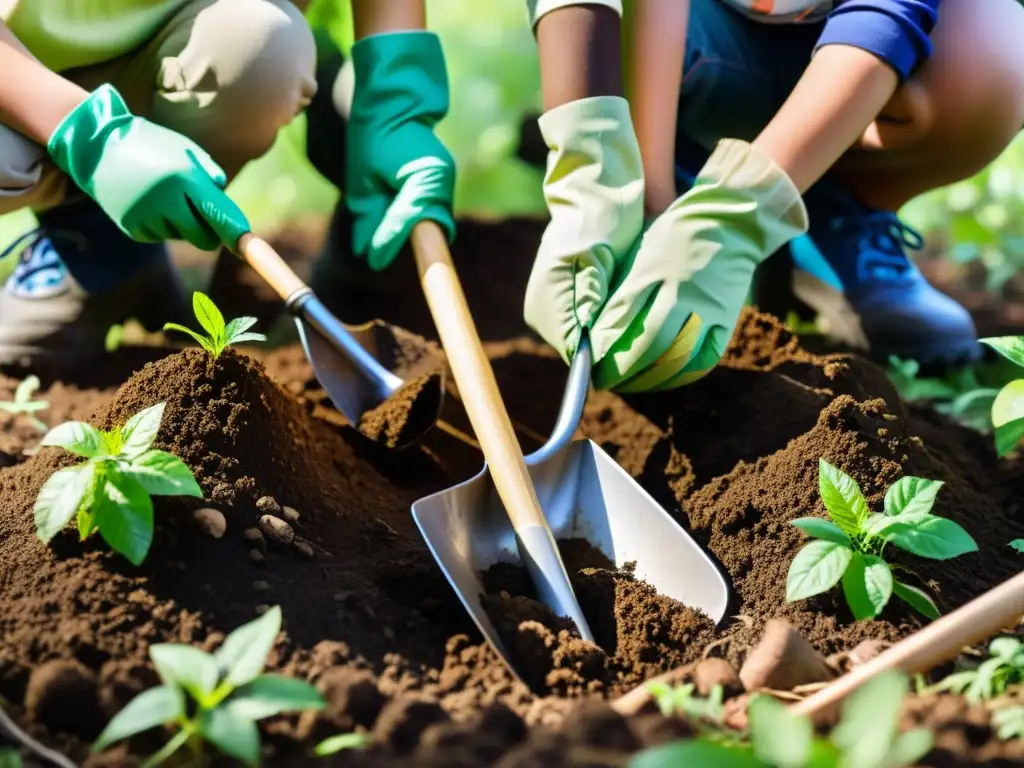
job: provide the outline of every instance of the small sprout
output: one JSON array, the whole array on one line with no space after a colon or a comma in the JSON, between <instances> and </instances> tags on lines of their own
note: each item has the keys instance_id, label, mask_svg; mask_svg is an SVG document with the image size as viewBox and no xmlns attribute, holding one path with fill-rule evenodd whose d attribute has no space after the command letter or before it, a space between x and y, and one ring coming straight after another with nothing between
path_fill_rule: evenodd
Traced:
<instances>
[{"instance_id":1,"label":"small sprout","mask_svg":"<svg viewBox=\"0 0 1024 768\"><path fill-rule=\"evenodd\" d=\"M1004 456L1016 447L1024 435L1024 379L1017 379L1006 384L999 392L992 404L991 412L995 435L997 452L1000 456ZM980 341L995 350L1004 357L1019 366L1024 367L1024 336L1005 336L981 339Z\"/></svg>"},{"instance_id":2,"label":"small sprout","mask_svg":"<svg viewBox=\"0 0 1024 768\"><path fill-rule=\"evenodd\" d=\"M1001 708L993 712L991 716L992 725L996 728L998 737L1003 740L1018 739L1024 738L1024 705L1016 705Z\"/></svg>"},{"instance_id":3,"label":"small sprout","mask_svg":"<svg viewBox=\"0 0 1024 768\"><path fill-rule=\"evenodd\" d=\"M30 375L18 384L15 390L12 401L0 402L0 410L13 414L23 414L29 417L32 424L39 432L44 433L48 430L46 424L39 420L34 414L49 407L49 402L40 400L31 400L33 396L40 386L40 379L34 375Z\"/></svg>"},{"instance_id":4,"label":"small sprout","mask_svg":"<svg viewBox=\"0 0 1024 768\"><path fill-rule=\"evenodd\" d=\"M924 591L895 579L890 566L881 556L888 543L917 556L938 560L946 560L977 550L977 544L961 526L950 520L931 514L930 510L943 482L905 476L891 486L885 495L884 514L871 513L857 483L851 477L820 459L820 494L831 520L812 517L793 520L792 524L815 539L797 554L790 567L787 579L787 600L793 602L826 592L841 582L846 600L856 619L874 618L880 614L894 594L922 614L933 619L939 616L938 608Z\"/></svg>"},{"instance_id":5,"label":"small sprout","mask_svg":"<svg viewBox=\"0 0 1024 768\"><path fill-rule=\"evenodd\" d=\"M260 617L232 632L213 655L190 646L175 644L155 644L150 646L150 656L163 685L145 691L134 699L111 720L93 746L94 753L131 736L162 725L174 725L179 729L176 735L144 763L151 768L161 764L188 744L197 759L201 756L201 743L208 742L225 755L238 760L247 766L258 766L260 761L260 742L257 721L280 713L324 709L325 702L317 690L304 681L278 675L260 674L281 627L281 610L276 605Z\"/></svg>"},{"instance_id":6,"label":"small sprout","mask_svg":"<svg viewBox=\"0 0 1024 768\"><path fill-rule=\"evenodd\" d=\"M111 353L120 348L124 340L125 332L125 327L121 324L114 324L109 327L105 336L104 345L106 353Z\"/></svg>"},{"instance_id":7,"label":"small sprout","mask_svg":"<svg viewBox=\"0 0 1024 768\"><path fill-rule=\"evenodd\" d=\"M238 317L226 324L222 314L212 300L205 294L197 291L193 293L193 309L199 323L208 335L203 335L177 323L165 323L164 330L174 330L188 334L216 359L227 346L250 341L266 341L265 335L248 331L258 320L253 317Z\"/></svg>"},{"instance_id":8,"label":"small sprout","mask_svg":"<svg viewBox=\"0 0 1024 768\"><path fill-rule=\"evenodd\" d=\"M160 426L165 404L161 403L140 411L121 428L105 432L83 422L66 422L49 431L42 439L41 446L58 446L87 460L55 472L42 486L33 508L38 537L46 544L75 517L81 541L98 529L105 542L135 565L140 565L145 559L153 538L153 496L187 496L202 498L203 493L187 465L171 453L151 448Z\"/></svg>"},{"instance_id":9,"label":"small sprout","mask_svg":"<svg viewBox=\"0 0 1024 768\"><path fill-rule=\"evenodd\" d=\"M367 746L370 742L370 738L368 734L360 733L350 733L346 734L341 734L329 737L318 743L314 749L314 756L321 757L329 756L341 751L351 749L361 749Z\"/></svg>"},{"instance_id":10,"label":"small sprout","mask_svg":"<svg viewBox=\"0 0 1024 768\"><path fill-rule=\"evenodd\" d=\"M1019 553L1024 553L1024 539L1015 539L1010 542L1009 546Z\"/></svg>"},{"instance_id":11,"label":"small sprout","mask_svg":"<svg viewBox=\"0 0 1024 768\"><path fill-rule=\"evenodd\" d=\"M654 698L662 714L667 717L676 714L683 714L696 720L706 720L720 725L724 715L724 688L720 685L715 685L711 690L709 697L705 699L695 695L695 686L692 682L678 686L671 686L663 682L653 681L646 685Z\"/></svg>"},{"instance_id":12,"label":"small sprout","mask_svg":"<svg viewBox=\"0 0 1024 768\"><path fill-rule=\"evenodd\" d=\"M948 691L963 694L971 704L994 698L1005 693L1010 686L1024 682L1024 643L1012 637L998 637L989 644L989 657L975 668L956 672L948 676L932 688L937 691Z\"/></svg>"}]
</instances>

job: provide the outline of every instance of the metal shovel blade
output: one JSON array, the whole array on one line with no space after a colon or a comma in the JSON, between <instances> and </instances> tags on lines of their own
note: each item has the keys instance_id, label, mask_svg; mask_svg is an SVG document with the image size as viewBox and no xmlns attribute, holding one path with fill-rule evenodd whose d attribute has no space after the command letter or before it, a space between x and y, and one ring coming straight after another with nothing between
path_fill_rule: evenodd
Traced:
<instances>
[{"instance_id":1,"label":"metal shovel blade","mask_svg":"<svg viewBox=\"0 0 1024 768\"><path fill-rule=\"evenodd\" d=\"M525 459L543 510L556 539L584 538L618 567L636 562L635 574L660 592L706 614L717 623L724 619L728 597L727 582L706 553L641 486L592 440L571 441L582 410L590 374L589 353L584 361L576 356L556 428L547 444ZM486 467L468 481L414 502L412 514L434 557L484 637L507 662L514 673L519 675L479 597L485 592L481 574L498 562L522 565L515 533Z\"/></svg>"}]
</instances>

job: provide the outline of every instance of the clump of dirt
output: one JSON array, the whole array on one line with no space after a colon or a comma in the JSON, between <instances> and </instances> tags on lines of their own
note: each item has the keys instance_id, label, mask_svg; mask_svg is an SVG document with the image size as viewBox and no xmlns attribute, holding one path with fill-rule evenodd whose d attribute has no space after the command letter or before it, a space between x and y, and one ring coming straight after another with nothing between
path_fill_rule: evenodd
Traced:
<instances>
[{"instance_id":1,"label":"clump of dirt","mask_svg":"<svg viewBox=\"0 0 1024 768\"><path fill-rule=\"evenodd\" d=\"M389 448L405 447L424 434L432 425L436 419L441 406L444 386L442 373L438 371L409 380L378 407L364 413L359 421L358 429L364 436Z\"/></svg>"}]
</instances>

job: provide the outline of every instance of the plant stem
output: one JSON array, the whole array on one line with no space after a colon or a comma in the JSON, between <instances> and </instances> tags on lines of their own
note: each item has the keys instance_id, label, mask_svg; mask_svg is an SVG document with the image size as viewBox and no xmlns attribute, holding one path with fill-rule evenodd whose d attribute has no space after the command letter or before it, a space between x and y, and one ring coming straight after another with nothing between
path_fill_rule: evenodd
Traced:
<instances>
[{"instance_id":1,"label":"plant stem","mask_svg":"<svg viewBox=\"0 0 1024 768\"><path fill-rule=\"evenodd\" d=\"M142 764L141 768L154 768L169 758L183 746L193 734L191 723L189 727L183 728L156 753L149 758Z\"/></svg>"}]
</instances>

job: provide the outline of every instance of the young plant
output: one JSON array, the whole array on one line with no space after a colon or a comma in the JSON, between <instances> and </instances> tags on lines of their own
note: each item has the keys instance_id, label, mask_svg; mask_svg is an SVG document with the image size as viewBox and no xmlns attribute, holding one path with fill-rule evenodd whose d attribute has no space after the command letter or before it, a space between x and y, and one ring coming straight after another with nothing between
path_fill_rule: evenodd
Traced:
<instances>
[{"instance_id":1,"label":"young plant","mask_svg":"<svg viewBox=\"0 0 1024 768\"><path fill-rule=\"evenodd\" d=\"M998 637L989 644L989 658L973 669L965 670L951 674L934 686L934 690L961 693L972 704L1004 694L1010 686L1024 682L1024 643L1012 637Z\"/></svg>"},{"instance_id":2,"label":"young plant","mask_svg":"<svg viewBox=\"0 0 1024 768\"><path fill-rule=\"evenodd\" d=\"M179 728L177 734L143 764L143 768L158 766L187 744L198 758L203 744L207 741L225 755L236 759L248 766L258 766L260 759L260 742L257 721L280 713L323 709L326 703L314 687L303 681L278 675L260 674L281 626L281 610L276 605L259 618L234 630L213 655L187 645L157 644L150 646L150 656L163 685L143 692L112 719L93 746L94 754L114 743L155 727L169 725Z\"/></svg>"},{"instance_id":3,"label":"young plant","mask_svg":"<svg viewBox=\"0 0 1024 768\"><path fill-rule=\"evenodd\" d=\"M1019 553L1024 553L1024 539L1015 539L1010 542L1009 546Z\"/></svg>"},{"instance_id":4,"label":"young plant","mask_svg":"<svg viewBox=\"0 0 1024 768\"><path fill-rule=\"evenodd\" d=\"M332 755L344 750L357 749L361 749L367 746L370 742L370 735L363 733L346 733L329 737L318 743L314 749L314 755L318 757L324 757Z\"/></svg>"},{"instance_id":5,"label":"young plant","mask_svg":"<svg viewBox=\"0 0 1024 768\"><path fill-rule=\"evenodd\" d=\"M678 713L684 714L696 720L707 720L714 723L721 723L724 713L723 701L724 691L721 685L715 685L706 699L695 695L695 685L691 683L677 686L671 686L663 682L655 681L647 685L661 712L666 717Z\"/></svg>"},{"instance_id":6,"label":"young plant","mask_svg":"<svg viewBox=\"0 0 1024 768\"><path fill-rule=\"evenodd\" d=\"M122 428L104 432L84 422L66 422L49 431L42 439L42 446L57 446L85 459L82 463L57 471L42 486L33 508L38 537L46 544L75 517L81 541L98 529L103 540L135 565L141 564L147 555L153 536L153 504L151 496L178 495L202 498L203 494L190 469L177 457L165 451L151 448L160 426L165 404L160 403L137 413Z\"/></svg>"},{"instance_id":7,"label":"young plant","mask_svg":"<svg viewBox=\"0 0 1024 768\"><path fill-rule=\"evenodd\" d=\"M41 400L33 400L32 397L41 385L38 376L30 375L18 384L15 390L12 401L0 402L0 410L13 414L25 414L37 430L44 434L47 430L46 424L39 420L34 414L49 407L49 403Z\"/></svg>"},{"instance_id":8,"label":"young plant","mask_svg":"<svg viewBox=\"0 0 1024 768\"><path fill-rule=\"evenodd\" d=\"M628 763L629 768L677 768L690 765L705 768L897 768L913 765L932 749L932 736L927 730L921 729L899 734L898 727L900 708L908 689L908 679L896 672L887 672L875 677L850 696L843 708L842 719L827 739L816 737L811 719L791 714L786 706L766 695L758 695L751 701L749 709L749 740L728 744L705 736L647 750Z\"/></svg>"},{"instance_id":9,"label":"young plant","mask_svg":"<svg viewBox=\"0 0 1024 768\"><path fill-rule=\"evenodd\" d=\"M1001 389L992 404L991 414L994 428L997 452L1000 456L1004 456L1016 447L1024 435L1024 379L1018 379L1009 382ZM1024 367L1024 336L988 337L980 340L1009 360L1019 366Z\"/></svg>"},{"instance_id":10,"label":"young plant","mask_svg":"<svg viewBox=\"0 0 1024 768\"><path fill-rule=\"evenodd\" d=\"M215 358L219 357L225 348L234 344L251 341L266 341L266 337L262 334L248 331L258 320L253 317L238 317L226 324L222 314L212 300L205 294L197 291L193 293L193 307L197 320L208 335L203 335L177 323L165 323L164 330L174 330L188 334Z\"/></svg>"},{"instance_id":11,"label":"young plant","mask_svg":"<svg viewBox=\"0 0 1024 768\"><path fill-rule=\"evenodd\" d=\"M824 460L820 460L819 487L821 498L832 520L810 517L793 520L792 524L815 539L798 553L789 569L786 588L788 602L797 601L828 591L841 581L846 600L856 619L873 618L880 614L894 594L924 615L933 619L939 616L938 608L924 591L893 578L892 568L883 558L885 547L890 544L917 556L938 560L950 559L978 549L974 539L957 523L929 513L943 483L914 477L901 478L888 489L884 502L884 514L871 513L857 482Z\"/></svg>"},{"instance_id":12,"label":"young plant","mask_svg":"<svg viewBox=\"0 0 1024 768\"><path fill-rule=\"evenodd\" d=\"M1001 740L1019 739L1024 738L1024 705L1002 707L993 712L991 716L992 725L997 729L997 735Z\"/></svg>"}]
</instances>

